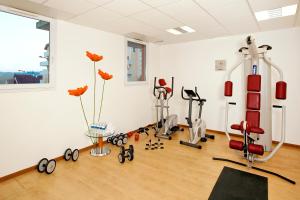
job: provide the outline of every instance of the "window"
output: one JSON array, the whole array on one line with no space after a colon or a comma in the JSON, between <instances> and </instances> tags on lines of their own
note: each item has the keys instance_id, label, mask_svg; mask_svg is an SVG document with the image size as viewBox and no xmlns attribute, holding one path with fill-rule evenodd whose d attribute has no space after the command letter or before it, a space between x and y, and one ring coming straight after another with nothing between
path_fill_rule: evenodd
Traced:
<instances>
[{"instance_id":1,"label":"window","mask_svg":"<svg viewBox=\"0 0 300 200\"><path fill-rule=\"evenodd\" d=\"M49 19L20 11L0 7L0 56L0 88L4 89L19 88L33 88L37 86L49 86L53 79L52 75L53 67L51 64L51 57L53 52L52 48L52 44L50 41L50 37L52 28L52 24Z\"/></svg>"},{"instance_id":2,"label":"window","mask_svg":"<svg viewBox=\"0 0 300 200\"><path fill-rule=\"evenodd\" d=\"M141 42L131 40L127 40L127 68L126 79L127 83L142 83L147 81L146 64L146 44Z\"/></svg>"}]
</instances>

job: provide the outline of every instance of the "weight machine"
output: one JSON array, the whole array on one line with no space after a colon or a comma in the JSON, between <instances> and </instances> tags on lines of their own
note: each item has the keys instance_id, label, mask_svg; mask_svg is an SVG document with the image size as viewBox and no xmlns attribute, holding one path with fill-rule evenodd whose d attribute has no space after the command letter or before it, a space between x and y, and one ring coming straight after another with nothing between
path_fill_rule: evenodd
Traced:
<instances>
[{"instance_id":1,"label":"weight machine","mask_svg":"<svg viewBox=\"0 0 300 200\"><path fill-rule=\"evenodd\" d=\"M285 117L286 109L285 105L272 105L272 81L271 72L272 66L279 75L279 81L276 82L276 87L275 98L278 100L285 100L287 85L283 80L283 71L267 57L267 52L273 48L268 45L256 46L255 40L252 36L248 36L246 40L247 46L239 49L239 51L244 58L229 70L225 84L224 95L226 97L225 114L225 132L229 142L229 147L243 152L243 156L247 159L249 167L278 176L294 184L295 182L287 178L273 172L254 167L252 165L254 161L258 161L263 162L267 161L273 157L283 144L285 140ZM231 139L227 128L228 124L229 105L236 105L236 102L230 102L229 99L233 93L233 83L231 80L232 73L242 64L244 64L243 72L245 81L247 80L242 94L245 98L245 109L242 114L246 117L238 124L232 124L230 129L239 130L243 136L243 141ZM274 149L272 149L272 108L281 110L281 139ZM221 160L243 165L245 164L226 159L218 158L212 158L215 160ZM267 156L263 156L265 152L270 152Z\"/></svg>"}]
</instances>

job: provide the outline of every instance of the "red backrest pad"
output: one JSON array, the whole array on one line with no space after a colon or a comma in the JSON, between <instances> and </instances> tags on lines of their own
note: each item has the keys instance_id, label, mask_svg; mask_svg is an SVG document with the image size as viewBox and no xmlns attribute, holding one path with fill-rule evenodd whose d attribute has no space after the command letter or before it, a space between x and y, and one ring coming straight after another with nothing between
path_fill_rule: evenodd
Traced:
<instances>
[{"instance_id":1,"label":"red backrest pad","mask_svg":"<svg viewBox=\"0 0 300 200\"><path fill-rule=\"evenodd\" d=\"M286 99L286 92L287 86L286 82L282 81L280 81L276 83L276 99Z\"/></svg>"},{"instance_id":2,"label":"red backrest pad","mask_svg":"<svg viewBox=\"0 0 300 200\"><path fill-rule=\"evenodd\" d=\"M227 96L232 96L232 89L233 83L230 81L226 81L224 87L225 85L224 90L224 95Z\"/></svg>"},{"instance_id":3,"label":"red backrest pad","mask_svg":"<svg viewBox=\"0 0 300 200\"><path fill-rule=\"evenodd\" d=\"M248 79L247 90L250 91L260 92L261 90L261 75L248 75Z\"/></svg>"},{"instance_id":4,"label":"red backrest pad","mask_svg":"<svg viewBox=\"0 0 300 200\"><path fill-rule=\"evenodd\" d=\"M255 127L259 128L260 126L260 112L258 111L247 111L246 114L246 120L250 128Z\"/></svg>"},{"instance_id":5,"label":"red backrest pad","mask_svg":"<svg viewBox=\"0 0 300 200\"><path fill-rule=\"evenodd\" d=\"M165 79L159 79L159 81L158 81L160 86L165 86L166 84L166 83Z\"/></svg>"},{"instance_id":6,"label":"red backrest pad","mask_svg":"<svg viewBox=\"0 0 300 200\"><path fill-rule=\"evenodd\" d=\"M250 91L247 95L247 109L256 110L260 110L260 93L250 93Z\"/></svg>"}]
</instances>

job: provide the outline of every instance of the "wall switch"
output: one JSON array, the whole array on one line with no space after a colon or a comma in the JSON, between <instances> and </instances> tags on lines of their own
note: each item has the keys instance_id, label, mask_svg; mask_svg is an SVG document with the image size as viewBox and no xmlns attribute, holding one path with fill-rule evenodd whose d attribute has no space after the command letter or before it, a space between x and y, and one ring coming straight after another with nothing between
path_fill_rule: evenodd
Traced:
<instances>
[{"instance_id":1,"label":"wall switch","mask_svg":"<svg viewBox=\"0 0 300 200\"><path fill-rule=\"evenodd\" d=\"M215 60L215 70L218 71L222 71L226 70L226 60Z\"/></svg>"}]
</instances>

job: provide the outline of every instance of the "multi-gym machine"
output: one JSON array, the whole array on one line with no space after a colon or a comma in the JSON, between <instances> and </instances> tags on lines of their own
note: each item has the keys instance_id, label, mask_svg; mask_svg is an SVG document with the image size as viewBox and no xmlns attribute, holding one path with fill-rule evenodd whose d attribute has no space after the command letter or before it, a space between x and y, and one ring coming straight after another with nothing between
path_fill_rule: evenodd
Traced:
<instances>
[{"instance_id":1,"label":"multi-gym machine","mask_svg":"<svg viewBox=\"0 0 300 200\"><path fill-rule=\"evenodd\" d=\"M243 163L221 158L214 158L214 160L220 160L251 167L255 169L275 175L288 181L291 183L295 184L295 182L278 174L252 166L254 161L258 161L263 162L267 161L273 157L283 144L285 140L285 115L286 109L285 105L275 105L271 106L273 101L272 88L272 79L271 75L272 71L272 66L279 75L279 81L276 82L276 87L275 96L276 100L285 100L287 85L283 80L283 74L280 68L272 62L266 53L273 48L268 45L256 46L255 40L252 36L248 36L246 40L247 46L239 49L239 51L243 57L243 59L230 69L227 75L227 81L225 82L224 95L226 97L225 114L225 132L229 142L229 148L241 151L248 162L247 165ZM236 105L236 102L230 102L229 100L233 93L233 83L231 80L232 73L244 63L243 72L245 86L242 82L242 95L245 100L245 109L241 113L246 117L238 124L232 124L230 129L239 130L243 136L243 141L231 139L227 128L228 124L229 108L232 105ZM281 138L279 143L272 150L272 109L280 109L281 113ZM267 156L262 157L265 152L269 152Z\"/></svg>"},{"instance_id":2,"label":"multi-gym machine","mask_svg":"<svg viewBox=\"0 0 300 200\"><path fill-rule=\"evenodd\" d=\"M212 135L206 134L206 125L205 120L201 119L202 109L203 106L206 101L206 99L201 99L197 91L197 87L196 86L194 91L192 90L184 89L184 87L182 87L181 93L182 99L190 101L189 102L189 107L188 116L186 119L188 124L189 130L189 138L188 142L184 141L180 141L180 145L181 144L196 148L201 149L201 145L198 145L199 141L203 142L207 142L207 138L214 139L214 135ZM193 102L197 102L199 107L199 111L198 115L193 122L192 117L192 113ZM188 97L184 97L184 92L185 92Z\"/></svg>"},{"instance_id":3,"label":"multi-gym machine","mask_svg":"<svg viewBox=\"0 0 300 200\"><path fill-rule=\"evenodd\" d=\"M177 131L180 130L182 131L184 129L180 129L177 123L178 123L178 118L176 114L169 115L169 104L168 104L170 99L173 95L174 83L174 77L172 77L172 79L171 88L167 86L165 79L159 79L157 85L157 77L154 78L154 82L153 95L155 96L156 100L155 109L156 107L156 122L154 127L155 131L155 137L172 140L170 139L172 139L171 135ZM167 114L165 119L164 114L165 109Z\"/></svg>"}]
</instances>

